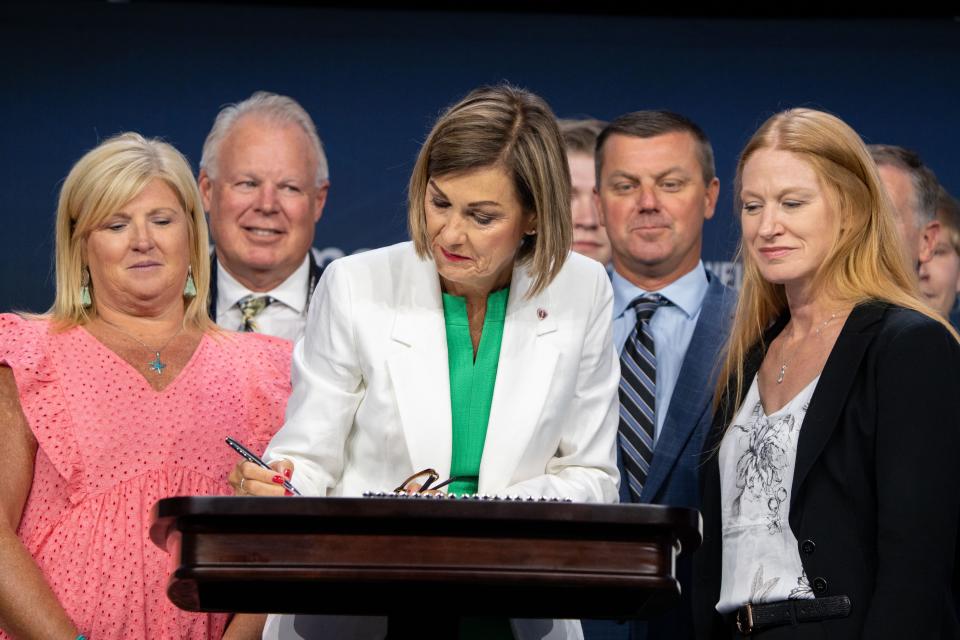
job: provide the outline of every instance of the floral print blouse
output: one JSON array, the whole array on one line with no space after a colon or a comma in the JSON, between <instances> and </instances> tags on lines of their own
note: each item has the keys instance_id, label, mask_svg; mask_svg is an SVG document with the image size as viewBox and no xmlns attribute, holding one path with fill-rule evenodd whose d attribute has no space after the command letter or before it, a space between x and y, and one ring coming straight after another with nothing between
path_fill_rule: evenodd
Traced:
<instances>
[{"instance_id":1,"label":"floral print blouse","mask_svg":"<svg viewBox=\"0 0 960 640\"><path fill-rule=\"evenodd\" d=\"M761 401L756 376L736 417L724 435L719 453L721 485L722 549L722 578L720 599L715 608L722 614L729 613L749 602L755 604L814 597L801 563L797 540L789 525L790 497L800 430L811 398L819 379L819 375L777 412L767 416Z\"/></svg>"}]
</instances>

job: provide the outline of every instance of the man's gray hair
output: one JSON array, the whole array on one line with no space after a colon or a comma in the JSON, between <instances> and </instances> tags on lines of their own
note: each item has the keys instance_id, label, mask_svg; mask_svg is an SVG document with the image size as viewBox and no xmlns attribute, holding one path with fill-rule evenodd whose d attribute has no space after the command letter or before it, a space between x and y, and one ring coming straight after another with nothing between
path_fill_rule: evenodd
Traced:
<instances>
[{"instance_id":1,"label":"man's gray hair","mask_svg":"<svg viewBox=\"0 0 960 640\"><path fill-rule=\"evenodd\" d=\"M210 177L215 179L219 170L218 160L220 148L223 140L237 121L244 116L253 114L264 118L273 123L297 125L303 130L315 152L317 161L316 185L321 185L329 179L329 169L322 143L311 118L304 108L292 98L264 91L258 91L245 100L225 106L217 115L203 146L200 168L205 170Z\"/></svg>"},{"instance_id":2,"label":"man's gray hair","mask_svg":"<svg viewBox=\"0 0 960 640\"><path fill-rule=\"evenodd\" d=\"M939 193L939 183L933 171L923 163L918 154L901 146L878 144L868 145L868 149L875 163L879 166L884 165L896 168L906 173L910 178L913 188L915 201L914 206L916 213L916 224L918 228L922 228L936 219L936 215Z\"/></svg>"}]
</instances>

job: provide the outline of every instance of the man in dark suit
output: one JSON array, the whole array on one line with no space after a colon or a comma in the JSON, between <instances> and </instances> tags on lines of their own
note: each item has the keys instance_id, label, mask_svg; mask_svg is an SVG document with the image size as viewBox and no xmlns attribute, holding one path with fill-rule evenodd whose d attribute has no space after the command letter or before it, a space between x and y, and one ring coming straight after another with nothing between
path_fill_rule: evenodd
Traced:
<instances>
[{"instance_id":1,"label":"man in dark suit","mask_svg":"<svg viewBox=\"0 0 960 640\"><path fill-rule=\"evenodd\" d=\"M216 323L230 330L256 331L292 340L302 336L309 300L323 270L311 249L315 226L321 217L329 186L327 159L312 119L293 98L260 91L240 103L228 105L219 112L204 144L199 176L199 184L214 246L211 261L210 316Z\"/></svg>"},{"instance_id":2,"label":"man in dark suit","mask_svg":"<svg viewBox=\"0 0 960 640\"><path fill-rule=\"evenodd\" d=\"M683 116L665 111L640 111L621 116L608 125L598 137L596 157L597 180L595 197L612 246L614 302L614 340L621 354L621 422L618 443L618 463L621 473L620 500L699 508L698 466L700 453L713 416L712 401L719 350L727 336L736 295L705 268L701 260L703 223L713 216L719 191L710 142L699 126ZM692 637L689 557L682 557L677 568L683 599L675 610L648 622L618 623L583 621L586 639L627 638L683 640Z\"/></svg>"}]
</instances>

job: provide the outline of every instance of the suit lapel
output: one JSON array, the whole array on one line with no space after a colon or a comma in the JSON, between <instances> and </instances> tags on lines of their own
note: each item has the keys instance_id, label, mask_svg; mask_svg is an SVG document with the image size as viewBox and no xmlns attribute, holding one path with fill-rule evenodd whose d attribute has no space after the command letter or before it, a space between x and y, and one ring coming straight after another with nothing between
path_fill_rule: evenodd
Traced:
<instances>
[{"instance_id":1,"label":"suit lapel","mask_svg":"<svg viewBox=\"0 0 960 640\"><path fill-rule=\"evenodd\" d=\"M872 302L859 305L852 310L826 362L802 423L791 492L793 505L799 503L798 492L811 468L826 445L837 425L841 411L846 403L849 391L868 346L874 337L871 327L881 320L886 311L887 306L881 303Z\"/></svg>"},{"instance_id":2,"label":"suit lapel","mask_svg":"<svg viewBox=\"0 0 960 640\"><path fill-rule=\"evenodd\" d=\"M218 274L218 264L215 251L211 250L210 259L209 293L208 302L208 314L211 320L216 324L217 318Z\"/></svg>"},{"instance_id":3,"label":"suit lapel","mask_svg":"<svg viewBox=\"0 0 960 640\"><path fill-rule=\"evenodd\" d=\"M514 271L507 308L496 379L479 476L479 492L494 494L510 482L531 437L537 426L553 377L558 358L557 349L540 337L557 330L556 320L551 311L549 294L545 291L530 299L524 297L532 281L524 267L517 267Z\"/></svg>"},{"instance_id":4,"label":"suit lapel","mask_svg":"<svg viewBox=\"0 0 960 640\"><path fill-rule=\"evenodd\" d=\"M398 283L397 306L391 337L394 342L405 345L387 358L387 364L410 457L414 472L433 467L444 479L449 475L452 447L448 352L439 278L432 260L420 260L411 252L404 255L393 282Z\"/></svg>"},{"instance_id":5,"label":"suit lapel","mask_svg":"<svg viewBox=\"0 0 960 640\"><path fill-rule=\"evenodd\" d=\"M717 356L729 329L731 307L725 299L727 291L714 276L710 282L691 341L684 358L655 450L649 473L640 498L640 502L654 502L659 492L700 421L703 412L711 403L717 369Z\"/></svg>"}]
</instances>

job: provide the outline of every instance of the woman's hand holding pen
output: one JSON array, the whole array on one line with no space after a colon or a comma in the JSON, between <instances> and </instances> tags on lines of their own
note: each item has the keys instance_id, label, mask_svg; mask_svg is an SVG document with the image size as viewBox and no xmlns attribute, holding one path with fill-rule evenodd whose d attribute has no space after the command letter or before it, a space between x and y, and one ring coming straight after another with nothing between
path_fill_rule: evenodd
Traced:
<instances>
[{"instance_id":1,"label":"woman's hand holding pen","mask_svg":"<svg viewBox=\"0 0 960 640\"><path fill-rule=\"evenodd\" d=\"M280 460L270 463L270 469L265 469L246 460L242 460L236 464L228 476L228 481L237 496L288 496L293 494L283 486L285 480L289 481L292 477L294 464L288 460Z\"/></svg>"}]
</instances>

